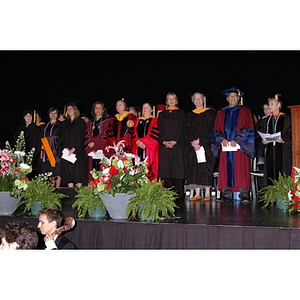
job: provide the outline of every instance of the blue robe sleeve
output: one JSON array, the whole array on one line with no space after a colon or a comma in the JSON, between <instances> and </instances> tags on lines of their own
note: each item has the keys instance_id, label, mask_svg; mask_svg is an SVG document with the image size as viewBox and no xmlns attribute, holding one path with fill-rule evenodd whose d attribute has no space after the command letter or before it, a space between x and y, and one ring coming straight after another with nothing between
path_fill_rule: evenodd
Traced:
<instances>
[{"instance_id":1,"label":"blue robe sleeve","mask_svg":"<svg viewBox=\"0 0 300 300\"><path fill-rule=\"evenodd\" d=\"M240 130L239 130L236 135L234 139L235 142L239 144L243 153L251 157L251 158L255 157L255 134L254 129L248 128L244 128Z\"/></svg>"}]
</instances>

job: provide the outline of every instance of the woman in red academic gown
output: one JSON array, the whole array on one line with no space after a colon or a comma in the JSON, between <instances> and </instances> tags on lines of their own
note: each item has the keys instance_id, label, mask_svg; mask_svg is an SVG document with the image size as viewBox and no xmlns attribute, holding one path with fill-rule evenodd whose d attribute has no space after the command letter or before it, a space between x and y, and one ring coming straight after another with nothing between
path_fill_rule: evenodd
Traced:
<instances>
[{"instance_id":1,"label":"woman in red academic gown","mask_svg":"<svg viewBox=\"0 0 300 300\"><path fill-rule=\"evenodd\" d=\"M142 109L142 117L136 120L134 126L134 132L132 138L132 147L133 153L139 156L142 161L147 157L147 162L148 172L147 177L151 180L157 179L158 175L159 146L159 133L157 125L157 118L152 115L153 106L149 103L144 103Z\"/></svg>"},{"instance_id":2,"label":"woman in red academic gown","mask_svg":"<svg viewBox=\"0 0 300 300\"><path fill-rule=\"evenodd\" d=\"M96 101L92 106L91 114L92 118L87 121L84 144L85 146L85 150L87 154L98 151L98 150L102 150L104 155L107 156L107 152L105 150L106 146L108 146L108 133L110 129L111 123L111 116L107 115L105 108L104 103L100 101ZM98 169L100 161L100 159L94 159L90 156L88 156L88 172L89 170L88 179L90 182L93 178L90 172L93 168Z\"/></svg>"},{"instance_id":3,"label":"woman in red academic gown","mask_svg":"<svg viewBox=\"0 0 300 300\"><path fill-rule=\"evenodd\" d=\"M117 144L119 141L124 140L125 142L125 147L124 151L128 153L132 153L132 140L131 142L133 132L134 122L137 118L134 114L130 112L127 103L123 100L119 100L116 104L116 109L118 113L111 120L111 132L109 135L109 143L110 145Z\"/></svg>"}]
</instances>

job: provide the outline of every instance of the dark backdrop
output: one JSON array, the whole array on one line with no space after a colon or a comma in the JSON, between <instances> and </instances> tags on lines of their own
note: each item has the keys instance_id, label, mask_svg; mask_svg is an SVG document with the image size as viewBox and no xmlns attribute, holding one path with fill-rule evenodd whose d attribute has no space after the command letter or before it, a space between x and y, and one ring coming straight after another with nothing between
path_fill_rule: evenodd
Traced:
<instances>
[{"instance_id":1,"label":"dark backdrop","mask_svg":"<svg viewBox=\"0 0 300 300\"><path fill-rule=\"evenodd\" d=\"M206 51L177 51L173 50L157 51L49 51L0 51L1 89L1 101L2 105L0 142L2 148L6 140L10 140L17 127L22 123L22 111L26 108L38 109L42 111L46 122L46 112L49 107L54 105L62 109L69 98L78 101L81 112L89 112L93 102L98 100L103 101L110 110L110 113L115 113L115 102L122 97L130 105L137 106L148 100L155 104L164 103L166 94L170 91L177 93L180 107L188 111L193 107L189 97L191 91L197 88L202 90L207 96L208 104L218 109L226 105L226 100L221 94L222 90L235 86L245 92L244 104L250 107L254 113L262 115L261 104L271 94L280 93L286 106L299 103L298 98L298 75L300 64L300 51L234 51L230 50Z\"/></svg>"}]
</instances>

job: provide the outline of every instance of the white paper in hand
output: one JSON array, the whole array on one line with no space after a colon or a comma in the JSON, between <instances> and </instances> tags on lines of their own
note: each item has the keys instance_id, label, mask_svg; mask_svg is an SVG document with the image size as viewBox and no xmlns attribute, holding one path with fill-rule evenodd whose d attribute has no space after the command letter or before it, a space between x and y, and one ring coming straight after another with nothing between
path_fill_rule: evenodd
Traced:
<instances>
[{"instance_id":1,"label":"white paper in hand","mask_svg":"<svg viewBox=\"0 0 300 300\"><path fill-rule=\"evenodd\" d=\"M207 161L206 160L205 151L203 146L201 146L199 150L195 150L197 158L197 162L199 163L203 163Z\"/></svg>"},{"instance_id":2,"label":"white paper in hand","mask_svg":"<svg viewBox=\"0 0 300 300\"><path fill-rule=\"evenodd\" d=\"M89 152L88 155L89 156L93 158L91 159L103 159L104 155L102 150L97 150L96 152L94 151Z\"/></svg>"},{"instance_id":3,"label":"white paper in hand","mask_svg":"<svg viewBox=\"0 0 300 300\"><path fill-rule=\"evenodd\" d=\"M62 152L63 154L62 153L62 158L74 164L77 159L76 155L75 154L69 155L69 150L66 148L64 148Z\"/></svg>"},{"instance_id":4,"label":"white paper in hand","mask_svg":"<svg viewBox=\"0 0 300 300\"><path fill-rule=\"evenodd\" d=\"M236 143L236 146L232 146L230 142L229 141L229 145L227 146L223 146L222 144L222 151L228 152L229 151L236 151L240 149L240 145Z\"/></svg>"}]
</instances>

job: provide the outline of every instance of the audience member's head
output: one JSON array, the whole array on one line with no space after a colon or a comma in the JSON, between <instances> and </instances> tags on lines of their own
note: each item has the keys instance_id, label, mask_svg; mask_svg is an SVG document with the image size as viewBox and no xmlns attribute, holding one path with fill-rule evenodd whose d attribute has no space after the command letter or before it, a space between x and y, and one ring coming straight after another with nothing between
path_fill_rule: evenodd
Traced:
<instances>
[{"instance_id":1,"label":"audience member's head","mask_svg":"<svg viewBox=\"0 0 300 300\"><path fill-rule=\"evenodd\" d=\"M26 223L24 222L9 222L4 228L0 230L0 234L2 242L0 246L0 250L24 250L33 249L37 248L38 242L38 235L35 229Z\"/></svg>"}]
</instances>

